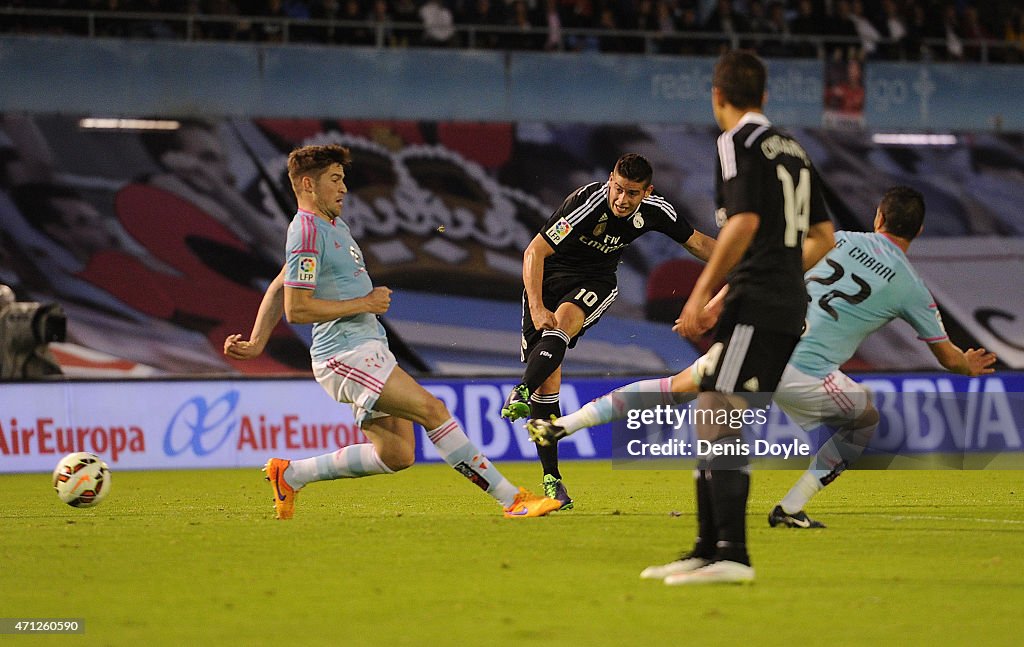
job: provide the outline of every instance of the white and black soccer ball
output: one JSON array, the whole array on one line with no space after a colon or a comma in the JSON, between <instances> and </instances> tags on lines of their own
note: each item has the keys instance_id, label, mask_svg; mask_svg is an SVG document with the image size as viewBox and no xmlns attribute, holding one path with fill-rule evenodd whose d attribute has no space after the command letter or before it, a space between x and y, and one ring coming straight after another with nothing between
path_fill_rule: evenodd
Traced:
<instances>
[{"instance_id":1,"label":"white and black soccer ball","mask_svg":"<svg viewBox=\"0 0 1024 647\"><path fill-rule=\"evenodd\" d=\"M59 461L53 473L53 486L60 500L73 507L91 507L100 503L109 493L111 486L111 479L109 467L99 456L88 452L77 452L66 455Z\"/></svg>"}]
</instances>

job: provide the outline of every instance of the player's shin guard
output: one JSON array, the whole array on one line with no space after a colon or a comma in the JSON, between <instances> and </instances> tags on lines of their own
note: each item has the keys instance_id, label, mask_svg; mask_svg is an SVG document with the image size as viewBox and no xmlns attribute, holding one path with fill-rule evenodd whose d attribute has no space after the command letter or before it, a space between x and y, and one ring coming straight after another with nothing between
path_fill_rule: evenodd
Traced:
<instances>
[{"instance_id":1,"label":"player's shin guard","mask_svg":"<svg viewBox=\"0 0 1024 647\"><path fill-rule=\"evenodd\" d=\"M552 416L558 417L560 414L559 393L543 394L534 393L531 398L531 417L547 420ZM550 474L561 480L558 464L558 449L557 441L545 446L537 445L538 456L545 475Z\"/></svg>"},{"instance_id":2,"label":"player's shin guard","mask_svg":"<svg viewBox=\"0 0 1024 647\"><path fill-rule=\"evenodd\" d=\"M358 478L380 474L389 474L394 472L380 458L374 446L368 442L345 447L334 452L302 460L292 460L284 475L285 481L297 490L310 482L348 478Z\"/></svg>"},{"instance_id":3,"label":"player's shin guard","mask_svg":"<svg viewBox=\"0 0 1024 647\"><path fill-rule=\"evenodd\" d=\"M559 417L555 423L571 434L582 428L594 426L626 418L631 410L643 410L652 409L658 406L674 406L688 402L696 398L697 392L674 393L671 389L671 377L634 382L619 388L585 405L576 412Z\"/></svg>"},{"instance_id":4,"label":"player's shin guard","mask_svg":"<svg viewBox=\"0 0 1024 647\"><path fill-rule=\"evenodd\" d=\"M712 559L716 551L717 535L717 529L714 517L714 509L711 494L711 473L707 461L701 460L698 464L698 468L694 472L696 495L698 530L698 535L691 555L697 557L708 560Z\"/></svg>"},{"instance_id":5,"label":"player's shin guard","mask_svg":"<svg viewBox=\"0 0 1024 647\"><path fill-rule=\"evenodd\" d=\"M522 382L532 393L561 365L570 339L566 333L558 329L544 331L539 342L534 346L527 359L526 368L523 375ZM532 412L532 417L539 417Z\"/></svg>"},{"instance_id":6,"label":"player's shin guard","mask_svg":"<svg viewBox=\"0 0 1024 647\"><path fill-rule=\"evenodd\" d=\"M822 446L813 459L810 467L801 477L780 502L784 512L794 514L802 510L812 497L833 481L860 458L879 423L875 422L860 428L838 430Z\"/></svg>"},{"instance_id":7,"label":"player's shin guard","mask_svg":"<svg viewBox=\"0 0 1024 647\"><path fill-rule=\"evenodd\" d=\"M748 456L743 455L716 455L710 462L710 490L717 536L715 560L727 560L749 565L750 561L746 546L746 510L750 481ZM717 439L715 445L735 446L736 436L730 436Z\"/></svg>"},{"instance_id":8,"label":"player's shin guard","mask_svg":"<svg viewBox=\"0 0 1024 647\"><path fill-rule=\"evenodd\" d=\"M653 409L659 406L671 406L688 402L697 397L697 392L674 393L671 386L672 378L666 377L635 382L624 386L617 389L599 399L609 398L613 417L601 422L608 422L625 418L629 410L640 410Z\"/></svg>"},{"instance_id":9,"label":"player's shin guard","mask_svg":"<svg viewBox=\"0 0 1024 647\"><path fill-rule=\"evenodd\" d=\"M512 505L518 490L513 484L508 481L486 456L469 440L456 419L452 417L434 429L427 431L428 437L435 446L443 459L458 472L497 500L505 507Z\"/></svg>"},{"instance_id":10,"label":"player's shin guard","mask_svg":"<svg viewBox=\"0 0 1024 647\"><path fill-rule=\"evenodd\" d=\"M846 429L840 429L821 447L815 456L809 471L813 473L820 481L823 487L827 485L860 458L878 425L877 421L872 424L860 428Z\"/></svg>"}]
</instances>

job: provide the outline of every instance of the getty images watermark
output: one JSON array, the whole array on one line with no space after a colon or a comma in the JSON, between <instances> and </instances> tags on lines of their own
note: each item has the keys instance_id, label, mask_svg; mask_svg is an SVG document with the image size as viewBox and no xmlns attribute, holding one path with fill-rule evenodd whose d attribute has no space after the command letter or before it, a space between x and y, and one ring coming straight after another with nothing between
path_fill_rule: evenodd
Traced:
<instances>
[{"instance_id":1,"label":"getty images watermark","mask_svg":"<svg viewBox=\"0 0 1024 647\"><path fill-rule=\"evenodd\" d=\"M799 439L773 440L753 438L734 437L729 441L712 441L695 438L691 430L700 424L715 424L739 432L748 427L765 426L768 422L769 408L736 410L689 408L676 408L665 404L653 408L628 410L624 423L626 434L613 433L613 457L638 459L657 458L675 458L708 459L720 456L743 456L755 458L769 457L782 459L799 458L805 459L813 455L812 445ZM642 436L636 432L645 432Z\"/></svg>"},{"instance_id":2,"label":"getty images watermark","mask_svg":"<svg viewBox=\"0 0 1024 647\"><path fill-rule=\"evenodd\" d=\"M800 411L805 427L790 419L777 403L768 401L761 408L752 403L748 409L703 409L692 404L627 410L624 418L611 425L611 453L615 469L692 469L698 460L730 455L746 457L752 466L759 469L806 469L813 461L826 460L817 456L818 449L835 437L856 456L852 469L1003 469L1024 470L1024 372L976 378L957 376L862 377L860 383L868 389L879 423L866 439L829 425L831 405L820 411L805 407ZM702 424L717 424L735 432L728 442L707 442L698 438L697 427Z\"/></svg>"}]
</instances>

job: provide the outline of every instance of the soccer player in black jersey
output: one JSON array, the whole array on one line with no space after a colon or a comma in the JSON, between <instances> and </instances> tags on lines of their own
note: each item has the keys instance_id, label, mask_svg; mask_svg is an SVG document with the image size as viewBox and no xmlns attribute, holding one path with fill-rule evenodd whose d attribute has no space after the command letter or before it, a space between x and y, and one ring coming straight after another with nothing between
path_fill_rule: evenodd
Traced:
<instances>
[{"instance_id":1,"label":"soccer player in black jersey","mask_svg":"<svg viewBox=\"0 0 1024 647\"><path fill-rule=\"evenodd\" d=\"M561 365L566 349L574 347L579 337L598 321L617 296L616 269L624 249L634 240L648 231L660 231L675 240L696 257L706 261L714 248L715 240L694 230L666 199L654 193L652 166L643 156L631 152L619 158L606 183L594 182L575 190L553 214L524 252L523 270L524 286L521 359L526 365L522 380L509 394L501 413L510 420L526 417L543 418L560 415L558 399L561 379ZM563 502L563 509L570 509L573 504L561 482L556 443L537 448L544 471L544 491Z\"/></svg>"},{"instance_id":2,"label":"soccer player in black jersey","mask_svg":"<svg viewBox=\"0 0 1024 647\"><path fill-rule=\"evenodd\" d=\"M665 584L750 581L755 577L746 546L746 507L750 481L748 457L741 451L740 424L730 424L748 407L766 407L801 333L806 312L807 294L803 280L804 245L824 253L834 245L834 231L826 210L818 180L806 152L796 140L774 127L762 112L766 78L765 66L754 54L736 50L723 55L716 64L712 84L712 109L723 134L718 138L717 215L721 228L715 249L687 301L675 328L683 336L694 337L706 330L707 306L719 284L727 278L728 290L699 388L697 409L714 414L697 417L697 438L710 443L713 450L699 457L696 484L698 535L693 550L676 561L647 571L663 569Z\"/></svg>"}]
</instances>

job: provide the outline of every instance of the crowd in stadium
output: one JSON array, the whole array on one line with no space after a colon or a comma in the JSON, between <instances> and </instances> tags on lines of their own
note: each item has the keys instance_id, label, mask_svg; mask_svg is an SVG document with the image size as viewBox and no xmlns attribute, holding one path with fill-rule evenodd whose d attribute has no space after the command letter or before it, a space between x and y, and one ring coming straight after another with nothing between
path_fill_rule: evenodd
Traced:
<instances>
[{"instance_id":1,"label":"crowd in stadium","mask_svg":"<svg viewBox=\"0 0 1024 647\"><path fill-rule=\"evenodd\" d=\"M970 2L963 0L719 0L710 6L697 0L264 0L258 3L229 0L16 0L0 4L10 8L52 9L187 14L196 18L188 28L184 20L124 18L94 21L93 33L103 36L165 38L193 38L266 42L289 41L396 46L414 45L563 51L651 52L667 54L712 55L735 42L771 57L813 57L821 53L813 38L830 37L825 50L853 44L863 58L890 60L987 60L1017 62L1024 60L1024 9L1012 1ZM87 29L84 20L12 13L0 16L1 31L79 33ZM319 20L345 21L341 27L315 23ZM995 46L990 53L979 45L978 40Z\"/></svg>"}]
</instances>

